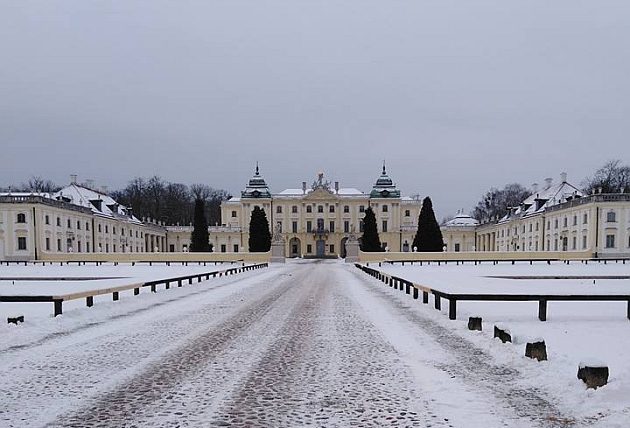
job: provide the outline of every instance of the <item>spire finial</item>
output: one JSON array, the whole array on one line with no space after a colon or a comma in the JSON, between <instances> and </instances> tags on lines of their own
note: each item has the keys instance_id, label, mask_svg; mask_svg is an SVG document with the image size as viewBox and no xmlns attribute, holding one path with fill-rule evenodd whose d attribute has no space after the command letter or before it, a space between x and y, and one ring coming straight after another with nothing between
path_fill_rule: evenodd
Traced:
<instances>
[{"instance_id":1,"label":"spire finial","mask_svg":"<svg viewBox=\"0 0 630 428\"><path fill-rule=\"evenodd\" d=\"M382 174L385 175L386 175L386 167L385 160L383 160L383 169Z\"/></svg>"},{"instance_id":2,"label":"spire finial","mask_svg":"<svg viewBox=\"0 0 630 428\"><path fill-rule=\"evenodd\" d=\"M259 165L257 160L256 162L256 166L255 175L258 176L259 174Z\"/></svg>"}]
</instances>

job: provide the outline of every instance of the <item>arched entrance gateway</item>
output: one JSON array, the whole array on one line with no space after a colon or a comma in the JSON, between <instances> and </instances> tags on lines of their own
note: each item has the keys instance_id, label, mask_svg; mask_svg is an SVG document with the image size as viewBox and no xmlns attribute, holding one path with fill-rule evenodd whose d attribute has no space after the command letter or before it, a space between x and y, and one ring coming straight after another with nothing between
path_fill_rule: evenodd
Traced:
<instances>
[{"instance_id":1,"label":"arched entrance gateway","mask_svg":"<svg viewBox=\"0 0 630 428\"><path fill-rule=\"evenodd\" d=\"M302 253L301 246L301 242L299 238L295 237L294 237L290 239L289 244L289 254L290 258L301 257Z\"/></svg>"}]
</instances>

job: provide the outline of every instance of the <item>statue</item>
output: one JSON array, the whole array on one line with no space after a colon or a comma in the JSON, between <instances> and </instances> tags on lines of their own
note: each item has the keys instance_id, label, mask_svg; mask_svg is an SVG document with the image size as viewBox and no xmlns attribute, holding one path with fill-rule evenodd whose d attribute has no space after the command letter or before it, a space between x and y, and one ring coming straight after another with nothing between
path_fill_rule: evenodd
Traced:
<instances>
[{"instance_id":1,"label":"statue","mask_svg":"<svg viewBox=\"0 0 630 428\"><path fill-rule=\"evenodd\" d=\"M272 237L272 242L284 242L284 238L283 238L281 230L282 230L281 222L277 222L275 226L274 231Z\"/></svg>"}]
</instances>

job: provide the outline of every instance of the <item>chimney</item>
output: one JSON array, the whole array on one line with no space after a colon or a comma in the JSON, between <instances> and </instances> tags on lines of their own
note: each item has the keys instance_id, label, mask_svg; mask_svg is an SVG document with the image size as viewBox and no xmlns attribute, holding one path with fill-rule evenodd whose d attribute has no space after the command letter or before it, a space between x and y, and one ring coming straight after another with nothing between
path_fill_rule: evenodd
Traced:
<instances>
[{"instance_id":1,"label":"chimney","mask_svg":"<svg viewBox=\"0 0 630 428\"><path fill-rule=\"evenodd\" d=\"M338 195L339 189L339 182L337 181L335 181L335 191Z\"/></svg>"},{"instance_id":2,"label":"chimney","mask_svg":"<svg viewBox=\"0 0 630 428\"><path fill-rule=\"evenodd\" d=\"M553 180L552 178L546 178L545 181L545 189L543 190L547 190L551 187Z\"/></svg>"},{"instance_id":3,"label":"chimney","mask_svg":"<svg viewBox=\"0 0 630 428\"><path fill-rule=\"evenodd\" d=\"M302 185L303 194L306 194L306 189L307 189L306 185L307 187L306 181L304 181L303 180Z\"/></svg>"},{"instance_id":4,"label":"chimney","mask_svg":"<svg viewBox=\"0 0 630 428\"><path fill-rule=\"evenodd\" d=\"M77 184L77 179L79 177L75 174L71 174L70 177L70 184Z\"/></svg>"},{"instance_id":5,"label":"chimney","mask_svg":"<svg viewBox=\"0 0 630 428\"><path fill-rule=\"evenodd\" d=\"M567 181L567 174L566 172L562 172L560 175L561 179L561 183L566 183Z\"/></svg>"},{"instance_id":6,"label":"chimney","mask_svg":"<svg viewBox=\"0 0 630 428\"><path fill-rule=\"evenodd\" d=\"M538 183L533 183L531 187L532 187L532 193L537 193L538 191Z\"/></svg>"}]
</instances>

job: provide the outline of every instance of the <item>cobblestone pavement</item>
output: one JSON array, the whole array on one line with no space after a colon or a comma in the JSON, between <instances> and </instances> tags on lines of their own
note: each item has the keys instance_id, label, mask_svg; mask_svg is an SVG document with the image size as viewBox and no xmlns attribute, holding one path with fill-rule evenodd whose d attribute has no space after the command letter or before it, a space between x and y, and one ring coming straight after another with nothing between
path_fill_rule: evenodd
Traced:
<instances>
[{"instance_id":1,"label":"cobblestone pavement","mask_svg":"<svg viewBox=\"0 0 630 428\"><path fill-rule=\"evenodd\" d=\"M218 426L254 427L347 426L375 427L392 426L445 427L456 426L447 411L427 392L377 322L371 319L357 293L363 294L389 310L409 313L384 290L337 262L294 262L218 288L209 288L136 314L129 313L133 328L119 318L11 352L8 364L0 364L3 380L0 402L0 426L135 427L195 427ZM396 316L418 328L421 339L434 346L439 341L454 357L433 368L465 379L482 393L496 397L502 403L492 413L488 426L511 426L510 421L524 418L531 426L555 426L535 416L537 408L546 416L560 414L538 391L521 390L503 383L520 375L517 371L492 364L491 358L438 325L408 313ZM9 357L0 352L0 363Z\"/></svg>"}]
</instances>

